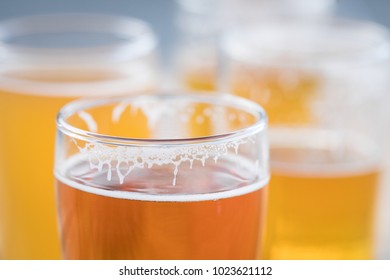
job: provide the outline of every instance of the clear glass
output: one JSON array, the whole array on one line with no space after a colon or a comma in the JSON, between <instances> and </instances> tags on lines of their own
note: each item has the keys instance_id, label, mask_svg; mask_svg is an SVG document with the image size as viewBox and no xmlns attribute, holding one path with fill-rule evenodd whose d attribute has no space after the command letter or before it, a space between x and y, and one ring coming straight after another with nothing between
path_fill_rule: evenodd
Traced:
<instances>
[{"instance_id":1,"label":"clear glass","mask_svg":"<svg viewBox=\"0 0 390 280\"><path fill-rule=\"evenodd\" d=\"M54 155L55 119L59 109L66 103L80 96L129 94L135 91L156 89L158 82L158 45L154 34L148 24L137 19L115 16L91 14L53 14L11 19L0 23L0 111L2 116L0 123L0 244L3 259L60 259L60 247L57 229L52 172Z\"/></svg>"},{"instance_id":2,"label":"clear glass","mask_svg":"<svg viewBox=\"0 0 390 280\"><path fill-rule=\"evenodd\" d=\"M249 22L231 29L225 33L221 42L224 69L221 73L220 87L240 96L255 101L264 107L269 117L270 131L271 182L266 242L264 256L270 259L369 259L374 257L375 235L374 227L377 216L377 192L385 188L380 181L384 160L384 131L386 119L383 101L387 98L389 67L389 35L385 28L373 23L342 19L307 19L275 18L271 20Z\"/></svg>"},{"instance_id":3,"label":"clear glass","mask_svg":"<svg viewBox=\"0 0 390 280\"><path fill-rule=\"evenodd\" d=\"M265 112L255 103L231 95L206 96L194 95L184 92L148 95L142 94L125 98L80 100L69 104L62 109L57 120L57 136L55 169L58 213L64 259L251 259L260 258L267 196L267 184L269 179L268 162L267 122Z\"/></svg>"},{"instance_id":4,"label":"clear glass","mask_svg":"<svg viewBox=\"0 0 390 280\"><path fill-rule=\"evenodd\" d=\"M177 85L182 88L201 91L212 91L216 89L216 84L218 72L218 45L217 40L222 30L229 26L245 20L279 16L314 17L325 16L331 14L335 5L335 0L318 0L314 1L300 0L177 0L176 24L177 32L177 40L173 55L175 62L173 75Z\"/></svg>"}]
</instances>

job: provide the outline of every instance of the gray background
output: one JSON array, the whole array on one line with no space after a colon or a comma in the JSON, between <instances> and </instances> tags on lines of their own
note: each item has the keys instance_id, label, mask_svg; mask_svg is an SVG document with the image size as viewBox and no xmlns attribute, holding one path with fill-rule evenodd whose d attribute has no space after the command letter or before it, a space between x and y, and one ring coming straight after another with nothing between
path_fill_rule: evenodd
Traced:
<instances>
[{"instance_id":1,"label":"gray background","mask_svg":"<svg viewBox=\"0 0 390 280\"><path fill-rule=\"evenodd\" d=\"M159 38L164 60L169 61L171 50L174 44L176 32L174 22L176 7L174 0L0 0L0 20L19 16L36 14L54 12L93 12L114 14L131 16L140 18L149 22L153 27ZM389 14L390 8L390 1L386 0L338 0L336 14L375 21L390 27L390 18Z\"/></svg>"}]
</instances>

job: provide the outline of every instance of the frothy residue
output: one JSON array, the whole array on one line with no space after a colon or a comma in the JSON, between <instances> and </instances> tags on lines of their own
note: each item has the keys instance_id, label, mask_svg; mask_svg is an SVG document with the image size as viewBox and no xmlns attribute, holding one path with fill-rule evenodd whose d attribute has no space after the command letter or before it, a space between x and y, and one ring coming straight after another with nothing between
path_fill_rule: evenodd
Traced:
<instances>
[{"instance_id":1,"label":"frothy residue","mask_svg":"<svg viewBox=\"0 0 390 280\"><path fill-rule=\"evenodd\" d=\"M172 165L174 166L172 185L176 186L176 179L179 172L179 168L182 163L189 162L191 169L194 162L199 162L205 167L207 160L212 160L216 163L220 157L226 156L232 152L238 154L239 146L248 142L253 142L252 136L219 143L207 144L203 143L184 146L179 145L173 146L147 147L123 146L115 147L109 146L99 143L86 143L84 147L78 146L80 152L86 156L88 160L91 169L96 169L100 172L104 172L104 167L107 166L107 180L111 181L113 174L117 174L120 184L124 184L124 180L135 168L152 168L153 166Z\"/></svg>"}]
</instances>

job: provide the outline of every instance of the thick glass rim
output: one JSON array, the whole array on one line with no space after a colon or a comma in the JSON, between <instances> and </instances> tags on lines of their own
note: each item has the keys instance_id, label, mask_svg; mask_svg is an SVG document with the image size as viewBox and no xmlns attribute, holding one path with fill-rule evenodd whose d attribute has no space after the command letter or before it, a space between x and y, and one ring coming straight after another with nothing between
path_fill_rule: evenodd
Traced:
<instances>
[{"instance_id":1,"label":"thick glass rim","mask_svg":"<svg viewBox=\"0 0 390 280\"><path fill-rule=\"evenodd\" d=\"M299 65L306 60L308 64L320 64L324 62L339 63L368 63L388 60L390 57L390 32L386 27L378 23L370 21L343 17L305 17L301 18L289 17L275 17L256 20L250 20L241 23L235 26L231 26L225 29L221 36L220 49L225 57L253 65L271 64L270 65L278 64L273 57L282 54L287 53L293 56L293 60L283 60L284 65ZM339 47L346 42L331 42L327 44L317 44L318 48L311 50L291 50L291 46L286 39L292 39L299 43L301 38L309 38L304 32L318 32L321 28L325 31L322 37L318 36L315 40L323 42L331 38L332 33L345 33L342 39L350 40L354 43L346 47ZM253 35L259 32L265 32L267 27L279 30L278 34L285 40L278 48L264 47L266 42L261 43L262 37L256 44L256 36ZM293 33L300 36L300 38L294 37L288 28L294 31L293 28L299 29L300 34L297 32ZM364 42L364 46L356 44L356 41ZM335 48L330 48L331 44L340 45Z\"/></svg>"},{"instance_id":2,"label":"thick glass rim","mask_svg":"<svg viewBox=\"0 0 390 280\"><path fill-rule=\"evenodd\" d=\"M269 124L265 110L261 106L254 102L228 93L217 93L210 95L206 93L192 92L182 92L174 91L172 92L146 93L139 93L128 96L81 98L71 102L64 106L59 112L56 119L57 129L70 137L89 142L119 146L159 146L163 145L167 147L186 145L195 145L214 142L221 142L230 141L236 138L241 138L250 136L265 130ZM250 114L256 118L255 122L247 127L240 129L231 132L199 137L167 138L134 138L103 134L93 132L78 128L70 124L65 119L83 110L97 106L126 102L146 96L160 98L184 98L190 101L200 103L207 103L236 109L244 111Z\"/></svg>"},{"instance_id":3,"label":"thick glass rim","mask_svg":"<svg viewBox=\"0 0 390 280\"><path fill-rule=\"evenodd\" d=\"M83 59L89 58L98 59L98 61L108 60L114 62L134 59L144 54L149 52L157 46L157 39L148 23L138 18L108 14L90 13L53 13L51 14L42 14L12 18L4 20L0 22L0 49L3 54L0 59L3 60L17 60L20 56L25 57L53 58L55 63L62 62L67 63L67 55L78 56ZM103 44L99 46L77 47L66 47L60 48L22 46L12 43L8 43L7 40L21 36L50 34L54 32L77 32L81 33L85 32L108 33L117 36L122 39L123 42ZM58 55L65 56L62 59Z\"/></svg>"}]
</instances>

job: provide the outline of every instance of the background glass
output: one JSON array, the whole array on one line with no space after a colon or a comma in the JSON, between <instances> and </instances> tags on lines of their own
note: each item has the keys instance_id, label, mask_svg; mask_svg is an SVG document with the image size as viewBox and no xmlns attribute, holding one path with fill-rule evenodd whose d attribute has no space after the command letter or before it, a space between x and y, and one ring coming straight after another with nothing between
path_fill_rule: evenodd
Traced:
<instances>
[{"instance_id":1,"label":"background glass","mask_svg":"<svg viewBox=\"0 0 390 280\"><path fill-rule=\"evenodd\" d=\"M0 124L0 220L2 257L6 259L51 259L60 257L60 249L55 216L54 190L52 186L54 179L52 174L54 154L55 117L60 107L74 98L87 95L106 95L126 93L142 90L156 89L158 68L156 39L148 24L136 19L116 16L84 14L57 14L26 17L1 22L0 54L0 110L2 117Z\"/></svg>"},{"instance_id":2,"label":"background glass","mask_svg":"<svg viewBox=\"0 0 390 280\"><path fill-rule=\"evenodd\" d=\"M58 133L56 149L56 167L58 212L64 259L251 259L260 258L262 235L264 228L268 173L268 150L265 112L256 104L237 97L222 95L215 98L184 93L171 94L139 95L127 98L82 100L71 103L61 110L58 119ZM140 138L138 132L140 125L146 133ZM208 135L201 128L205 123L209 129Z\"/></svg>"},{"instance_id":3,"label":"background glass","mask_svg":"<svg viewBox=\"0 0 390 280\"><path fill-rule=\"evenodd\" d=\"M218 45L217 40L220 35L222 30L231 25L245 20L281 16L295 16L299 17L306 16L316 17L329 15L332 11L335 5L335 0L318 0L314 1L298 0L176 0L177 6L175 21L177 32L177 41L176 45L173 49L174 65L174 80L179 87L201 91L210 91L215 90L218 72Z\"/></svg>"},{"instance_id":4,"label":"background glass","mask_svg":"<svg viewBox=\"0 0 390 280\"><path fill-rule=\"evenodd\" d=\"M269 117L270 133L271 179L265 257L272 259L368 259L374 256L374 226L380 173L383 167L383 149L385 112L383 102L388 84L389 39L387 30L373 23L339 19L294 19L285 17L247 23L225 32L221 46L224 55L221 88L229 90L240 96L256 101L264 107Z\"/></svg>"}]
</instances>

